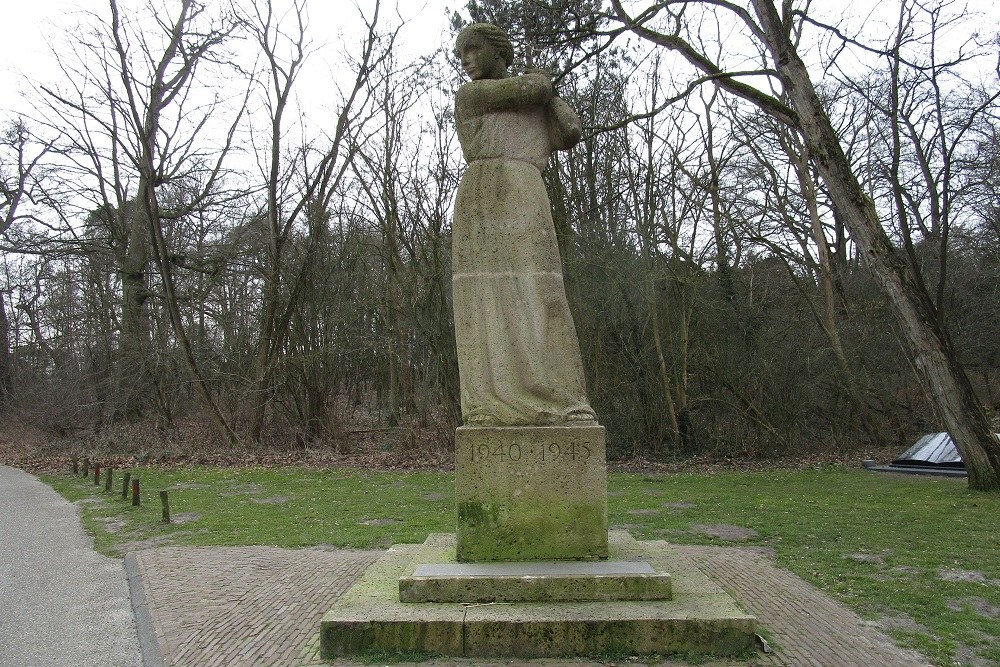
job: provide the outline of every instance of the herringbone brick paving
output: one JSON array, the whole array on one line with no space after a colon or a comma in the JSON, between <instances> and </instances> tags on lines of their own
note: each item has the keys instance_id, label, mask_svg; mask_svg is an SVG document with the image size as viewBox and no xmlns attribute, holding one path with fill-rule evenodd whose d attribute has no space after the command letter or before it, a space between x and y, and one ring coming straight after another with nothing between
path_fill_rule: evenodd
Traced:
<instances>
[{"instance_id":1,"label":"herringbone brick paving","mask_svg":"<svg viewBox=\"0 0 1000 667\"><path fill-rule=\"evenodd\" d=\"M165 667L255 667L296 665L303 648L317 631L320 618L381 552L310 549L294 550L266 547L194 548L166 547L135 554L156 638L157 651Z\"/></svg>"},{"instance_id":2,"label":"herringbone brick paving","mask_svg":"<svg viewBox=\"0 0 1000 667\"><path fill-rule=\"evenodd\" d=\"M198 548L167 547L134 553L156 640L156 650L164 667L303 667L317 664L316 645L320 618L381 552L314 549L292 550L267 547ZM733 595L744 609L755 615L777 644L778 652L748 660L699 663L705 667L752 667L758 665L786 665L790 667L925 667L928 663L920 655L897 648L888 637L801 579L751 550L738 548L664 545L678 557L690 559L707 575ZM525 664L521 661L495 660L435 659L423 665L475 667ZM608 664L581 660L542 660L531 665L593 665ZM666 661L659 664L680 667L684 662ZM349 665L351 661L337 660L337 665Z\"/></svg>"},{"instance_id":3,"label":"herringbone brick paving","mask_svg":"<svg viewBox=\"0 0 1000 667\"><path fill-rule=\"evenodd\" d=\"M690 557L702 571L731 594L744 610L754 615L769 632L778 646L781 659L791 667L925 667L930 663L917 653L900 649L883 633L797 576L786 570L779 569L763 556L749 549L694 546L671 546Z\"/></svg>"}]
</instances>

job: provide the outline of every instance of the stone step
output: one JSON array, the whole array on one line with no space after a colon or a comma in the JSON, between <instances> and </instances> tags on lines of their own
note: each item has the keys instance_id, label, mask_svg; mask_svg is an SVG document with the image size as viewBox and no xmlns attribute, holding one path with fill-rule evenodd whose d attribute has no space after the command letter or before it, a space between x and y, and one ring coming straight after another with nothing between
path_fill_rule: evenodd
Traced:
<instances>
[{"instance_id":1,"label":"stone step","mask_svg":"<svg viewBox=\"0 0 1000 667\"><path fill-rule=\"evenodd\" d=\"M532 658L619 654L627 655L684 653L738 656L753 648L756 619L740 609L729 595L704 575L692 561L666 542L637 542L626 533L614 530L610 535L609 548L613 561L646 562L657 572L671 572L673 600L665 601L534 602L493 603L411 603L399 601L399 578L413 575L417 565L455 564L455 536L432 535L424 545L396 545L365 571L360 579L321 620L320 653L325 660L352 655L420 652L447 656Z\"/></svg>"},{"instance_id":2,"label":"stone step","mask_svg":"<svg viewBox=\"0 0 1000 667\"><path fill-rule=\"evenodd\" d=\"M646 561L591 561L587 562L544 562L466 563L425 563L416 565L413 572L399 579L399 598L401 602L537 602L632 601L667 600L671 599L671 579L669 574L657 571Z\"/></svg>"}]
</instances>

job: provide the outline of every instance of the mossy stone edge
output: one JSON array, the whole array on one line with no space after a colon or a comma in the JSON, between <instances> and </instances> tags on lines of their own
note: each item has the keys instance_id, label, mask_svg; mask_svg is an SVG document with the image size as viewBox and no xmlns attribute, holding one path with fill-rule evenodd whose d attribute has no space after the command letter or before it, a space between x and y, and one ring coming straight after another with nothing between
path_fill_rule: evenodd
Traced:
<instances>
[{"instance_id":1,"label":"mossy stone edge","mask_svg":"<svg viewBox=\"0 0 1000 667\"><path fill-rule=\"evenodd\" d=\"M638 542L622 531L611 532L611 557L620 560L644 560L673 577L673 601L553 603L539 602L469 606L457 603L401 603L398 597L399 579L420 563L455 563L455 538L451 535L433 535L422 545L395 545L373 565L321 620L321 654L324 659L382 651L474 657L562 657L617 654L664 654L680 653L733 656L752 650L757 619L741 610L732 598L706 576L688 559L666 542Z\"/></svg>"}]
</instances>

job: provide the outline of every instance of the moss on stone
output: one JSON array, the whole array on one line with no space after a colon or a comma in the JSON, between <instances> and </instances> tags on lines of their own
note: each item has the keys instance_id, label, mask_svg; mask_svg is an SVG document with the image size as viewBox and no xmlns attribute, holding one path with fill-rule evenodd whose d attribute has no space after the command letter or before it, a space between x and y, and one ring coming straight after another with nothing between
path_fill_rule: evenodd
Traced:
<instances>
[{"instance_id":1,"label":"moss on stone","mask_svg":"<svg viewBox=\"0 0 1000 667\"><path fill-rule=\"evenodd\" d=\"M602 503L568 505L564 503L491 503L469 501L458 504L459 526L458 561L518 561L572 559L607 559L606 506Z\"/></svg>"},{"instance_id":2,"label":"moss on stone","mask_svg":"<svg viewBox=\"0 0 1000 667\"><path fill-rule=\"evenodd\" d=\"M437 535L426 545L396 545L366 571L356 586L365 592L359 595L353 588L322 618L321 653L325 660L379 650L390 653L425 652L455 656L555 657L625 653L632 655L683 653L714 655L740 655L752 648L755 619L738 609L732 599L679 552L664 542L637 542L623 533L614 533L609 541L613 558L620 560L638 558L661 570L671 569L677 583L673 602L645 602L523 603L463 606L459 604L423 603L401 603L394 591L377 600L369 596L372 591L385 589L384 580L395 580L414 569L415 563L452 562L447 545Z\"/></svg>"}]
</instances>

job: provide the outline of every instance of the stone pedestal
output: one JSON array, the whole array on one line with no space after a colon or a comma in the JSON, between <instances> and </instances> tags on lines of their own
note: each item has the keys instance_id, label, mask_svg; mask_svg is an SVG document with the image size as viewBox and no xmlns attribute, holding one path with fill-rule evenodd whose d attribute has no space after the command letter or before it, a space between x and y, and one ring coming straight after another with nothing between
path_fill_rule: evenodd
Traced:
<instances>
[{"instance_id":1,"label":"stone pedestal","mask_svg":"<svg viewBox=\"0 0 1000 667\"><path fill-rule=\"evenodd\" d=\"M617 654L632 655L684 653L737 656L753 649L755 618L739 609L733 600L681 552L665 542L638 542L625 533L614 531L609 540L611 563L553 563L456 565L454 535L431 535L423 545L396 544L368 569L324 617L321 624L321 656L326 660L367 653L422 652L447 656L529 658ZM635 600L617 601L636 581L636 577L650 577L663 594L673 586L669 601L652 599L647 589ZM422 590L448 602L401 602L399 596L426 598L412 585L429 570L439 578L437 591ZM567 590L565 577L618 578L618 583L610 586L596 581ZM503 599L515 594L525 601L499 604L468 604L472 600L494 599L491 592L504 591ZM544 601L551 596L557 600L575 597L600 601ZM471 573L486 578L479 583L466 576ZM439 581L454 576L456 581Z\"/></svg>"},{"instance_id":2,"label":"stone pedestal","mask_svg":"<svg viewBox=\"0 0 1000 667\"><path fill-rule=\"evenodd\" d=\"M456 496L458 512L457 557L459 562L560 560L595 560L608 558L606 487L605 429L597 424L585 426L510 427L459 427L456 434Z\"/></svg>"}]
</instances>

